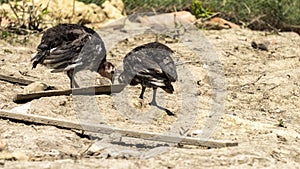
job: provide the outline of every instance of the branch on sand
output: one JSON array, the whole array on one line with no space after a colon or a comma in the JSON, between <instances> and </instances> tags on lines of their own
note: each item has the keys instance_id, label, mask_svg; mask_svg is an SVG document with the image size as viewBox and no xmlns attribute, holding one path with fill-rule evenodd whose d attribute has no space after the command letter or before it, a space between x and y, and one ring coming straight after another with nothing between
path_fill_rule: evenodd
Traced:
<instances>
[{"instance_id":1,"label":"branch on sand","mask_svg":"<svg viewBox=\"0 0 300 169\"><path fill-rule=\"evenodd\" d=\"M125 129L121 129L105 125L97 124L82 123L65 120L42 116L27 114L16 113L0 110L0 118L15 120L19 122L38 124L54 126L61 128L68 129L73 129L106 134L118 133L123 137L130 137L148 140L164 142L169 143L178 143L178 142L182 145L188 145L201 146L215 148L228 147L233 146L237 146L239 143L235 142L220 140L209 140L197 138L188 137L180 136L164 135L159 133L140 131L136 131Z\"/></svg>"},{"instance_id":2,"label":"branch on sand","mask_svg":"<svg viewBox=\"0 0 300 169\"><path fill-rule=\"evenodd\" d=\"M13 99L14 102L19 103L20 103L43 97L59 96L64 95L72 95L70 94L77 95L90 95L105 94L118 93L122 91L124 89L125 85L121 84L123 85L113 85L95 86L83 88L77 88L65 90L54 90L44 91L26 94L16 94L14 98Z\"/></svg>"}]
</instances>

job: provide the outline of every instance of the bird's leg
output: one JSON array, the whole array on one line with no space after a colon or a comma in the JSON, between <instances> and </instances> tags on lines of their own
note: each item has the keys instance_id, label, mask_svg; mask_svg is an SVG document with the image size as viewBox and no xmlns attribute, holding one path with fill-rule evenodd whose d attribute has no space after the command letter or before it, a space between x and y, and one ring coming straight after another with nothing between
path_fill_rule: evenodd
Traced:
<instances>
[{"instance_id":1,"label":"bird's leg","mask_svg":"<svg viewBox=\"0 0 300 169\"><path fill-rule=\"evenodd\" d=\"M142 86L142 90L140 95L139 98L142 99L143 99L143 97L146 87Z\"/></svg>"},{"instance_id":2,"label":"bird's leg","mask_svg":"<svg viewBox=\"0 0 300 169\"><path fill-rule=\"evenodd\" d=\"M80 88L76 81L75 80L72 82L74 87L72 88ZM71 85L72 85L72 84L71 83Z\"/></svg>"},{"instance_id":3,"label":"bird's leg","mask_svg":"<svg viewBox=\"0 0 300 169\"><path fill-rule=\"evenodd\" d=\"M67 76L69 77L70 81L70 86L71 90L73 88L79 88L79 86L74 79L74 75L73 77L74 73L74 71L72 70L68 71L67 72ZM74 85L73 83L74 81Z\"/></svg>"},{"instance_id":4,"label":"bird's leg","mask_svg":"<svg viewBox=\"0 0 300 169\"><path fill-rule=\"evenodd\" d=\"M140 96L139 95L138 107L143 108L149 103L145 103L144 97L145 89L147 88L142 85L142 90Z\"/></svg>"},{"instance_id":5,"label":"bird's leg","mask_svg":"<svg viewBox=\"0 0 300 169\"><path fill-rule=\"evenodd\" d=\"M148 104L155 106L160 109L165 111L167 114L167 115L172 116L176 115L175 114L166 108L162 107L157 104L156 99L157 88L153 88L153 96L152 101Z\"/></svg>"},{"instance_id":6,"label":"bird's leg","mask_svg":"<svg viewBox=\"0 0 300 169\"><path fill-rule=\"evenodd\" d=\"M153 88L153 96L152 101L148 104L152 105L157 106L156 99L157 88Z\"/></svg>"},{"instance_id":7,"label":"bird's leg","mask_svg":"<svg viewBox=\"0 0 300 169\"><path fill-rule=\"evenodd\" d=\"M72 85L73 79L73 71L67 71L67 76L69 77L70 81L70 87L72 90L73 86L73 83Z\"/></svg>"}]
</instances>

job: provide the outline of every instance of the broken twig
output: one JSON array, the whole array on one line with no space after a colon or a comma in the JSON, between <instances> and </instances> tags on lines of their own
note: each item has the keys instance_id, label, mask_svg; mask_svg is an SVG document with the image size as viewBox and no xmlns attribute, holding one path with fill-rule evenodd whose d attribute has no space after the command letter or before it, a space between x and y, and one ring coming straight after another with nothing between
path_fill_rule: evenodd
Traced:
<instances>
[{"instance_id":1,"label":"broken twig","mask_svg":"<svg viewBox=\"0 0 300 169\"><path fill-rule=\"evenodd\" d=\"M121 129L105 125L97 124L80 123L59 119L48 117L29 114L24 114L16 113L0 110L0 117L2 118L16 120L22 122L49 125L67 129L74 129L100 133L107 134L117 133L124 137L130 137L143 139L155 141L160 141L170 143L176 143L180 142L180 144L187 145L202 146L214 148L236 146L239 144L236 142L216 140L206 140L198 138L194 138L181 136L163 135L159 133L139 131L135 131L126 129Z\"/></svg>"},{"instance_id":2,"label":"broken twig","mask_svg":"<svg viewBox=\"0 0 300 169\"><path fill-rule=\"evenodd\" d=\"M11 76L4 75L0 74L0 80L6 81L12 83L17 83L21 85L27 85L33 83L34 81L29 80L15 77Z\"/></svg>"},{"instance_id":3,"label":"broken twig","mask_svg":"<svg viewBox=\"0 0 300 169\"><path fill-rule=\"evenodd\" d=\"M103 86L95 86L83 88L79 88L64 90L57 90L43 91L34 93L24 94L17 94L13 99L13 101L18 103L23 102L29 101L33 99L37 99L43 97L57 96L64 95L72 95L70 94L77 95L82 95L101 94L105 94L118 93L122 91L124 89L125 85L107 85Z\"/></svg>"}]
</instances>

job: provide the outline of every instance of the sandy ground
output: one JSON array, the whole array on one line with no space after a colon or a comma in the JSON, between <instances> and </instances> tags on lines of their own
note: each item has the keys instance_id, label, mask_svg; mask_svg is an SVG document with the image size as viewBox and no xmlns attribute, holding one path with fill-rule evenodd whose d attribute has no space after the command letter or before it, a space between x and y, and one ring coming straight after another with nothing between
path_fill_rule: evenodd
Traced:
<instances>
[{"instance_id":1,"label":"sandy ground","mask_svg":"<svg viewBox=\"0 0 300 169\"><path fill-rule=\"evenodd\" d=\"M189 146L180 147L136 139L122 138L122 144L115 144L116 135L108 137L104 135L87 133L92 135L94 139L81 135L79 131L65 130L50 126L26 124L0 119L0 141L7 145L0 153L0 157L8 153L17 154L19 158L6 159L0 158L0 166L4 168L281 168L300 168L300 99L299 82L300 36L295 33L282 33L276 34L239 29L216 31L201 31L218 55L225 80L224 87L226 91L224 106L224 111L219 121L213 124L216 128L209 138L220 140L228 140L240 143L237 147L219 148L209 148ZM186 135L196 130L202 130L212 108L211 101L214 88L209 70L206 62L189 48L182 43L168 37L161 36L159 40L167 45L176 52L175 60L179 77L178 82L174 83L175 93L171 95L159 90L158 95L158 103L176 114L176 116L169 116L162 110L145 104L151 100L151 89L147 89L145 101L139 100L140 86L128 87L122 92L118 94L91 97L79 96L60 96L40 98L24 104L17 104L11 101L14 94L24 92L24 86L0 81L0 108L6 110L22 106L21 110L27 109L27 113L76 121L78 120L93 123L104 123L111 126L141 131L149 131L163 133L178 133L181 129ZM9 75L43 82L61 89L69 89L69 81L66 75L62 73L52 74L48 68L40 66L32 70L30 60L41 37L32 36L26 45L15 44L13 45L1 40L0 61L1 74ZM128 38L121 41L110 49L107 56L109 60L119 67L125 54L138 45L156 40L152 34ZM251 41L262 42L267 41L271 43L266 51L251 48ZM100 151L92 152L88 151L91 145L98 143L95 139L102 140ZM183 122L184 117L192 117Z\"/></svg>"}]
</instances>

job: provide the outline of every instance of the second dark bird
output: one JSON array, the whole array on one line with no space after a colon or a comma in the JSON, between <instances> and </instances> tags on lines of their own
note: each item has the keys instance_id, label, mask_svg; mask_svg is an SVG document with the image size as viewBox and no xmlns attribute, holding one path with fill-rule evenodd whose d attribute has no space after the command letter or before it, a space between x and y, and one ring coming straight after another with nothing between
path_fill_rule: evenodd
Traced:
<instances>
[{"instance_id":1,"label":"second dark bird","mask_svg":"<svg viewBox=\"0 0 300 169\"><path fill-rule=\"evenodd\" d=\"M84 70L88 70L97 72L104 77L109 78L111 81L114 73L114 65L111 63L106 61L106 50L103 42L99 35L95 31L91 29L81 25L71 24L60 24L47 30L46 30L42 37L41 43L37 46L37 54L30 60L33 61L33 68L35 68L38 64L42 64L54 70L50 72L66 72L70 80L70 84L71 88L79 86L75 80L73 82L73 76L76 71Z\"/></svg>"},{"instance_id":2,"label":"second dark bird","mask_svg":"<svg viewBox=\"0 0 300 169\"><path fill-rule=\"evenodd\" d=\"M136 85L141 84L142 88L139 98L143 99L144 94L146 87L153 88L153 96L152 100L150 104L162 109L166 111L170 115L175 115L167 109L161 107L157 105L156 100L156 96L157 88L161 88L168 93L173 93L174 89L171 83L177 81L177 73L175 64L172 58L174 52L170 48L165 45L161 43L155 42L142 45L135 48L130 52L126 55L123 61L123 67L124 71L119 75L118 82L132 85Z\"/></svg>"}]
</instances>

